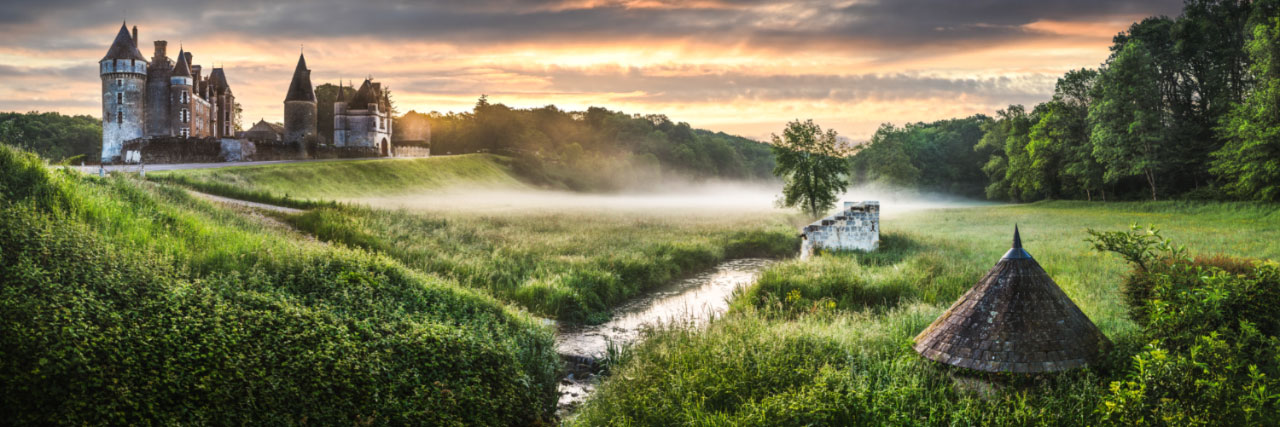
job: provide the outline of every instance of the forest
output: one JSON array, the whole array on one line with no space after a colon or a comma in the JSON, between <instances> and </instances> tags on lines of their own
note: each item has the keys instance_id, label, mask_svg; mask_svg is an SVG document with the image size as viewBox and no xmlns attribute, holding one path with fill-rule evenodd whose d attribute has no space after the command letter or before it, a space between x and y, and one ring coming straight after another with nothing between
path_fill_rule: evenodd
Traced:
<instances>
[{"instance_id":1,"label":"forest","mask_svg":"<svg viewBox=\"0 0 1280 427\"><path fill-rule=\"evenodd\" d=\"M86 115L68 116L54 112L32 113L0 112L0 143L6 143L38 154L42 157L55 161L73 161L81 158L97 160L101 151L102 138L100 120Z\"/></svg>"},{"instance_id":2,"label":"forest","mask_svg":"<svg viewBox=\"0 0 1280 427\"><path fill-rule=\"evenodd\" d=\"M593 106L584 111L564 111L552 105L529 109L512 108L500 103L490 103L486 96L481 96L471 113L419 113L411 111L397 118L395 126L400 127L408 120L425 120L430 124L432 154L493 153L515 157L532 172L567 184L577 190L604 190L651 183L656 179L674 177L701 179L714 178L748 180L771 179L774 161L769 145L742 137L693 128L686 122L675 122L661 114L628 114Z\"/></svg>"},{"instance_id":3,"label":"forest","mask_svg":"<svg viewBox=\"0 0 1280 427\"><path fill-rule=\"evenodd\" d=\"M1051 99L1034 106L1012 105L990 117L984 115L901 126L883 125L850 160L854 184L880 183L997 200L1021 202L1049 199L1111 200L1224 199L1280 200L1280 113L1275 106L1280 104L1280 1L1187 1L1180 17L1148 17L1114 37L1110 56L1096 69L1070 70L1058 80Z\"/></svg>"}]
</instances>

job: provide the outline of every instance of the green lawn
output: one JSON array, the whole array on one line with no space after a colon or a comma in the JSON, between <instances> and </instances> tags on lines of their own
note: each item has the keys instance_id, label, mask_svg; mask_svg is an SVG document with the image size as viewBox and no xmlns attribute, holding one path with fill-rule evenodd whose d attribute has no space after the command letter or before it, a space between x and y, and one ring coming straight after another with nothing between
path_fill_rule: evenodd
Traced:
<instances>
[{"instance_id":1,"label":"green lawn","mask_svg":"<svg viewBox=\"0 0 1280 427\"><path fill-rule=\"evenodd\" d=\"M731 313L702 330L660 329L621 357L613 374L570 422L581 425L673 425L1024 424L1088 425L1100 423L1097 410L1109 382L1130 363L1128 356L1144 343L1135 342L1136 325L1126 317L1120 284L1129 267L1115 255L1092 252L1085 229L1123 230L1133 223L1160 225L1167 236L1197 253L1280 259L1280 207L1272 205L1201 203L1108 203L1055 202L1024 205L923 211L885 218L882 250L867 254L827 254L808 261L790 260L769 268L755 286L736 295ZM921 359L910 347L911 340L991 267L1010 246L1014 222L1021 227L1024 245L1067 293L1118 346L1108 359L1092 369L1004 386L990 393L974 392L979 387L956 379L955 371Z\"/></svg>"}]
</instances>

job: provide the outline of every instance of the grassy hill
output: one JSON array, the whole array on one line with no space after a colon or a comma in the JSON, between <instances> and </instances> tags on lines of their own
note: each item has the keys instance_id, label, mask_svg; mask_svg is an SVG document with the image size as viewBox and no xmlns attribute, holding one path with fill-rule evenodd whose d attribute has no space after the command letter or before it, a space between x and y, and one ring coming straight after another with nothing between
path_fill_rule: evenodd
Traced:
<instances>
[{"instance_id":1,"label":"grassy hill","mask_svg":"<svg viewBox=\"0 0 1280 427\"><path fill-rule=\"evenodd\" d=\"M204 169L149 172L148 178L185 185L202 191L234 198L303 207L311 206L310 202L325 200L334 201L360 197L400 195L461 187L484 189L529 189L529 185L515 172L511 158L487 154L468 154L464 155L411 159L382 159L306 162Z\"/></svg>"},{"instance_id":2,"label":"grassy hill","mask_svg":"<svg viewBox=\"0 0 1280 427\"><path fill-rule=\"evenodd\" d=\"M382 255L312 241L275 223L194 198L181 188L118 176L105 179L49 168L39 157L0 146L0 417L18 424L184 424L188 423L514 425L549 419L555 406L557 361L550 332L539 321L450 281L417 273Z\"/></svg>"}]
</instances>

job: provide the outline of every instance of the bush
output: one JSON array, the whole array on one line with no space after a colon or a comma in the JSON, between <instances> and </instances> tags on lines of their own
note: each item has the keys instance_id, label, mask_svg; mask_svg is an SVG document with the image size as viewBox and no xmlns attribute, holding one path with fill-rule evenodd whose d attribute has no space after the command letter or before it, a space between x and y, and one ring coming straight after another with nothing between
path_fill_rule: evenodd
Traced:
<instances>
[{"instance_id":1,"label":"bush","mask_svg":"<svg viewBox=\"0 0 1280 427\"><path fill-rule=\"evenodd\" d=\"M1136 266L1126 280L1125 289L1133 319L1140 324L1147 347L1133 357L1132 367L1123 380L1113 382L1101 409L1105 420L1131 425L1143 423L1185 425L1276 425L1280 418L1280 342L1280 272L1280 263L1217 256L1191 259L1152 228L1141 230L1135 226L1128 232L1091 233L1097 249L1117 252Z\"/></svg>"}]
</instances>

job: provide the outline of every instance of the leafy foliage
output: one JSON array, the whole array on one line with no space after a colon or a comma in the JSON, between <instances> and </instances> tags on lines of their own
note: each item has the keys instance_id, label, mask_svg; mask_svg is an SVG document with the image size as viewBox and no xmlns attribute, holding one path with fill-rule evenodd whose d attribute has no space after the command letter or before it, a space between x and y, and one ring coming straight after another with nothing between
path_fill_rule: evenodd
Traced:
<instances>
[{"instance_id":1,"label":"leafy foliage","mask_svg":"<svg viewBox=\"0 0 1280 427\"><path fill-rule=\"evenodd\" d=\"M773 173L784 181L783 195L780 205L787 207L798 207L811 217L817 217L834 207L837 199L847 188L847 165L836 145L837 133L833 130L824 131L810 119L804 122L797 120L789 123L782 137L773 134L773 151L777 162Z\"/></svg>"},{"instance_id":2,"label":"leafy foliage","mask_svg":"<svg viewBox=\"0 0 1280 427\"><path fill-rule=\"evenodd\" d=\"M435 112L425 114L431 129L432 152L436 154L494 153L512 156L520 160L519 168L527 175L543 177L549 183L563 185L575 190L607 190L648 184L665 177L752 179L767 179L775 164L768 145L739 137L692 128L688 123L674 122L664 115L631 115L594 106L584 111L564 111L552 106L529 109L515 109L481 96L472 112L443 114Z\"/></svg>"},{"instance_id":3,"label":"leafy foliage","mask_svg":"<svg viewBox=\"0 0 1280 427\"><path fill-rule=\"evenodd\" d=\"M1138 268L1125 280L1126 294L1134 320L1142 326L1142 338L1150 344L1132 358L1132 366L1122 379L1112 382L1101 409L1104 420L1122 424L1199 425L1273 425L1280 420L1280 319L1275 309L1280 302L1280 265L1273 261L1252 261L1223 258L1188 259L1182 250L1161 237L1155 228L1142 233L1136 229L1131 232L1091 233L1098 248L1118 253Z\"/></svg>"},{"instance_id":4,"label":"leafy foliage","mask_svg":"<svg viewBox=\"0 0 1280 427\"><path fill-rule=\"evenodd\" d=\"M1238 197L1269 201L1280 201L1280 19L1273 19L1271 25L1257 25L1247 48L1253 63L1250 68L1250 75L1257 83L1251 92L1225 116L1218 133L1227 142L1221 149L1213 153L1213 171L1226 181L1224 189Z\"/></svg>"},{"instance_id":5,"label":"leafy foliage","mask_svg":"<svg viewBox=\"0 0 1280 427\"><path fill-rule=\"evenodd\" d=\"M37 153L42 157L59 161L69 160L80 157L97 160L101 151L102 134L100 120L89 116L67 116L54 112L30 112L28 113L0 113L0 144L7 144Z\"/></svg>"}]
</instances>

